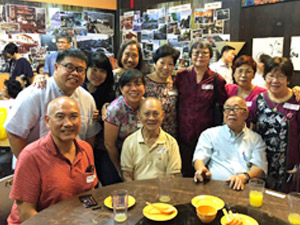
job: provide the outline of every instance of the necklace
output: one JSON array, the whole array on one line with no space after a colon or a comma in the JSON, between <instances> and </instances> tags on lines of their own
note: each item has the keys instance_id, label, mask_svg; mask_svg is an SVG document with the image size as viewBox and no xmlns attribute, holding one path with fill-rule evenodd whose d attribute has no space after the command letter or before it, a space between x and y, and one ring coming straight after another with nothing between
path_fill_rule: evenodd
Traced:
<instances>
[{"instance_id":1,"label":"necklace","mask_svg":"<svg viewBox=\"0 0 300 225\"><path fill-rule=\"evenodd\" d=\"M276 103L278 104L273 103L274 107L272 110L273 112L277 112L277 107L280 106L278 105L282 103Z\"/></svg>"}]
</instances>

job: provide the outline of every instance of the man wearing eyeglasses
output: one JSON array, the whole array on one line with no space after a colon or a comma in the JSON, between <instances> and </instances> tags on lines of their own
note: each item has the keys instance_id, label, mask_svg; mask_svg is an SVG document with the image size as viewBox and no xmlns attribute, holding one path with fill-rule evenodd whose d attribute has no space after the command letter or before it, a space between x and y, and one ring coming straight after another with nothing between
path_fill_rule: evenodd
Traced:
<instances>
[{"instance_id":1,"label":"man wearing eyeglasses","mask_svg":"<svg viewBox=\"0 0 300 225\"><path fill-rule=\"evenodd\" d=\"M60 51L65 50L70 48L72 44L72 39L71 35L65 32L60 32L62 33L57 34L55 38L56 40L56 44L58 51ZM53 75L55 68L55 64L58 53L59 52L55 52L50 54L46 57L46 59L44 69L44 74L48 76L48 77L53 76Z\"/></svg>"},{"instance_id":2,"label":"man wearing eyeglasses","mask_svg":"<svg viewBox=\"0 0 300 225\"><path fill-rule=\"evenodd\" d=\"M124 181L128 181L157 178L161 174L181 174L181 159L177 142L173 137L161 129L161 124L164 117L164 112L161 103L157 98L149 97L142 102L139 109L138 116L142 123L143 127L126 138L123 144L121 154L121 168Z\"/></svg>"},{"instance_id":3,"label":"man wearing eyeglasses","mask_svg":"<svg viewBox=\"0 0 300 225\"><path fill-rule=\"evenodd\" d=\"M32 85L22 91L17 97L15 101L15 104L4 125L6 130L12 151L17 158L21 151L27 144L32 142L47 134L49 130L44 121L43 118L46 112L46 108L49 102L54 99L61 96L69 96L78 103L81 113L81 129L79 134L79 138L88 142L93 146L94 141L94 137L100 129L100 125L92 119L96 106L93 97L85 90L81 86L85 78L85 71L87 67L87 59L83 52L77 49L67 49L69 50L60 51L57 58L54 75L48 79L45 88L39 89Z\"/></svg>"},{"instance_id":4,"label":"man wearing eyeglasses","mask_svg":"<svg viewBox=\"0 0 300 225\"><path fill-rule=\"evenodd\" d=\"M248 117L249 114L245 100L237 96L235 96L228 99L224 105L223 115L225 124L217 127L207 129L200 135L193 158L193 163L196 171L194 177L194 182L201 182L207 179L219 180L223 180L228 183L230 188L237 190L244 190L244 184L248 182L250 178L260 178L263 173L267 174L267 163L265 150L266 146L260 135L247 128L245 121Z\"/></svg>"}]
</instances>

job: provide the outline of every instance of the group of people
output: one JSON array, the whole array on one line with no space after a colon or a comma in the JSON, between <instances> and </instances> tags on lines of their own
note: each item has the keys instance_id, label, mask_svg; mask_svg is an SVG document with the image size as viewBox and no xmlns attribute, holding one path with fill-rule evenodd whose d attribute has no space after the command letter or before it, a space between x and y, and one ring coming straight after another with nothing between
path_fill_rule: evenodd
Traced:
<instances>
[{"instance_id":1,"label":"group of people","mask_svg":"<svg viewBox=\"0 0 300 225\"><path fill-rule=\"evenodd\" d=\"M236 83L226 84L226 80L208 65L213 52L211 44L198 40L191 44L189 55L193 66L181 71L172 79L175 65L180 55L179 51L168 45L161 46L153 53L154 71L145 73L140 44L132 40L121 45L118 55L119 68L113 71L109 59L102 53L92 53L87 57L79 50L72 48L61 49L55 57L53 74L48 73L51 69L45 65L46 80L42 79L22 91L17 97L14 105L4 125L14 154L18 158L12 191L10 197L16 200L8 220L9 224L18 224L45 208L69 197L94 188L99 180L102 186L119 182L154 178L163 173L193 177L195 182L201 182L206 179L224 180L232 189L241 190L250 178L262 177L266 179L267 187L279 191L288 192L299 189L299 176L297 182L295 173L299 168L300 157L299 142L299 104L293 91L288 87L293 71L293 65L289 59L282 57L271 58L265 62L263 75L267 89L252 84L256 69L256 62L249 56L240 56L233 62L231 79ZM234 49L226 47L222 52L222 58L226 60L218 64L229 69ZM223 107L223 125L215 126L215 107L216 103ZM59 42L69 41L65 39Z\"/></svg>"}]
</instances>

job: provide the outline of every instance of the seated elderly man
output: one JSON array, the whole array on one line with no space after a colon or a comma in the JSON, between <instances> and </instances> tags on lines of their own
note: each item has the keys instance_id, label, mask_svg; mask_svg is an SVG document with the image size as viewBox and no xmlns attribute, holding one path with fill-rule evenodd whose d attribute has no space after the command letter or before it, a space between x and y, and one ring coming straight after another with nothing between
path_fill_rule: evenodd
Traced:
<instances>
[{"instance_id":1,"label":"seated elderly man","mask_svg":"<svg viewBox=\"0 0 300 225\"><path fill-rule=\"evenodd\" d=\"M68 97L60 97L53 100L49 103L45 120L46 124L50 130L49 133L38 140L26 146L20 153L16 167L10 198L15 200L8 220L8 224L20 224L25 220L33 216L42 210L56 203L81 193L91 190L98 183L94 167L94 161L92 148L88 143L75 138L78 135L81 128L81 116L79 107L75 101Z\"/></svg>"},{"instance_id":2,"label":"seated elderly man","mask_svg":"<svg viewBox=\"0 0 300 225\"><path fill-rule=\"evenodd\" d=\"M180 174L181 170L181 159L177 142L172 136L165 132L160 127L164 117L164 113L160 101L155 98L151 97L145 99L141 104L139 109L138 116L144 126L126 138L123 145L121 155L121 168L123 177L125 181L129 181L136 180L156 178L160 174L166 173L169 174Z\"/></svg>"},{"instance_id":3,"label":"seated elderly man","mask_svg":"<svg viewBox=\"0 0 300 225\"><path fill-rule=\"evenodd\" d=\"M194 182L200 181L201 183L204 179L225 180L231 188L238 190L244 190L244 184L247 183L250 178L260 178L264 171L267 175L267 163L265 150L266 146L259 134L252 131L246 127L245 122L249 114L245 100L237 96L235 96L228 99L224 105L224 125L207 129L200 135L193 158L193 161L196 172L195 171Z\"/></svg>"}]
</instances>

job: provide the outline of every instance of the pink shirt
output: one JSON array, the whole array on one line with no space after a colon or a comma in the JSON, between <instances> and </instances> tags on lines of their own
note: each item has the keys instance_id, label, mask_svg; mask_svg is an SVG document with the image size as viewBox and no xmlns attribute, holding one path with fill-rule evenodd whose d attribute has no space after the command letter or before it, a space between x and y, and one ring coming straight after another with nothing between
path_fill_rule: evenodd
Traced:
<instances>
[{"instance_id":1,"label":"pink shirt","mask_svg":"<svg viewBox=\"0 0 300 225\"><path fill-rule=\"evenodd\" d=\"M14 176L12 189L9 198L26 202L36 203L36 208L38 212L56 203L71 197L90 190L94 188L98 181L94 167L94 159L92 149L88 143L77 139L75 141L77 154L72 164L57 149L53 141L49 132L47 135L32 143L26 146L19 156ZM10 215L7 220L9 225L14 224L21 224L17 207L16 202L14 202ZM88 167L92 168L87 170Z\"/></svg>"},{"instance_id":2,"label":"pink shirt","mask_svg":"<svg viewBox=\"0 0 300 225\"><path fill-rule=\"evenodd\" d=\"M265 92L267 89L257 86L255 86L255 87L247 98L245 98L245 100L247 104L248 109L250 110L252 105L252 101L256 98L258 94ZM238 94L238 87L240 87L236 84L227 84L225 88L228 95L228 97L237 96Z\"/></svg>"}]
</instances>

